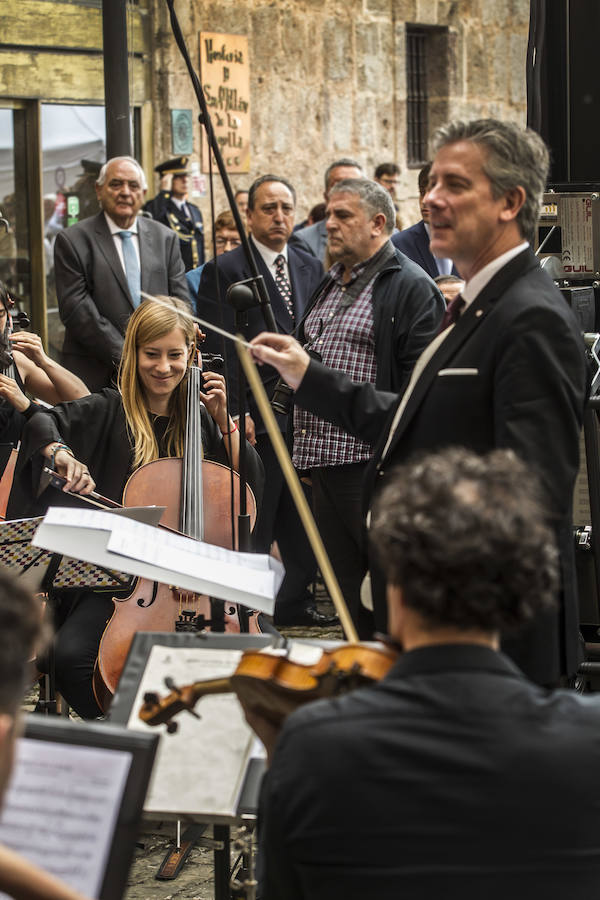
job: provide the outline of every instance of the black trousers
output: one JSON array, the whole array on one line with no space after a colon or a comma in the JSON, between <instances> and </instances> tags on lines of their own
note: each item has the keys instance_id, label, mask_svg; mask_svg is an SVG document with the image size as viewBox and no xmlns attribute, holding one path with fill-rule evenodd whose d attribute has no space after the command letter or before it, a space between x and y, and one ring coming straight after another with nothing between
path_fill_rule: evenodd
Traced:
<instances>
[{"instance_id":1,"label":"black trousers","mask_svg":"<svg viewBox=\"0 0 600 900\"><path fill-rule=\"evenodd\" d=\"M267 434L258 434L256 447L265 468L265 486L261 510L254 534L254 550L267 554L273 541L277 541L286 573L276 599L276 613L285 611L286 619L295 613L300 612L313 601L307 589L314 581L316 574L316 561L269 438ZM311 504L311 493L309 488L303 485L307 501Z\"/></svg>"},{"instance_id":2,"label":"black trousers","mask_svg":"<svg viewBox=\"0 0 600 900\"><path fill-rule=\"evenodd\" d=\"M61 598L57 611L56 632L54 645L56 685L59 692L78 715L86 719L96 718L102 714L93 694L92 679L101 637L114 609L112 596L127 596L128 593L81 591L75 594Z\"/></svg>"},{"instance_id":3,"label":"black trousers","mask_svg":"<svg viewBox=\"0 0 600 900\"><path fill-rule=\"evenodd\" d=\"M373 615L360 602L360 587L368 568L362 509L362 485L367 462L346 465L315 468L311 469L313 501L316 522L348 608L360 639L369 639L373 633Z\"/></svg>"}]
</instances>

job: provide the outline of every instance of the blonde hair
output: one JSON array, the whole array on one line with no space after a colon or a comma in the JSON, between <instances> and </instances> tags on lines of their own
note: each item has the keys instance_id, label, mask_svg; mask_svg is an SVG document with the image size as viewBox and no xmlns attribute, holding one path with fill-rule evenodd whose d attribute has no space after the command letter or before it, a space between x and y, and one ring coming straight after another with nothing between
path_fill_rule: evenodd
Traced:
<instances>
[{"instance_id":1,"label":"blonde hair","mask_svg":"<svg viewBox=\"0 0 600 900\"><path fill-rule=\"evenodd\" d=\"M192 362L195 343L195 329L186 303L174 297L158 297L159 302L145 299L132 314L126 331L118 378L118 386L121 394L127 425L134 448L134 468L159 458L159 450L143 390L138 376L137 361L139 347L161 338L178 328L183 332L188 348L188 371L171 396L169 403L169 421L165 435L167 456L182 456L184 448L188 373Z\"/></svg>"}]
</instances>

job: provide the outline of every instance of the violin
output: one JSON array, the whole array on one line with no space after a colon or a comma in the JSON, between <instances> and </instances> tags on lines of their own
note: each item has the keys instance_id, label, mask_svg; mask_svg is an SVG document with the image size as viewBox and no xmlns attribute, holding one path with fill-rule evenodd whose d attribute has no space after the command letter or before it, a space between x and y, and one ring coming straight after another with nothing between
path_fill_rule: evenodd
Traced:
<instances>
[{"instance_id":1,"label":"violin","mask_svg":"<svg viewBox=\"0 0 600 900\"><path fill-rule=\"evenodd\" d=\"M235 672L230 677L195 682L180 688L167 681L171 692L162 699L155 693L146 693L138 717L149 726L166 724L168 733L172 733L178 728L173 718L185 709L194 714L194 707L204 695L235 692L246 707L278 727L288 715L299 706L312 700L337 696L383 678L397 659L397 653L386 647L373 647L358 643L344 645L332 650L324 650L319 660L314 665L292 661L289 656L256 649L245 650Z\"/></svg>"}]
</instances>

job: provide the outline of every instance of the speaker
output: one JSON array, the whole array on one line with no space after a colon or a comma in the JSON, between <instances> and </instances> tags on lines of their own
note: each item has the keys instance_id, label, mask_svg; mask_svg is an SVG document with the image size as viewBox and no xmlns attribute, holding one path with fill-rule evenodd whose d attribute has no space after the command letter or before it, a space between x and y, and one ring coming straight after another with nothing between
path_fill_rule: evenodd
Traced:
<instances>
[{"instance_id":1,"label":"speaker","mask_svg":"<svg viewBox=\"0 0 600 900\"><path fill-rule=\"evenodd\" d=\"M597 37L600 32L600 3L596 0L531 0L529 42L527 58L527 84L528 124L542 136L551 149L550 183L587 184L600 180L600 130L597 125L600 120L600 80L595 73L598 65Z\"/></svg>"}]
</instances>

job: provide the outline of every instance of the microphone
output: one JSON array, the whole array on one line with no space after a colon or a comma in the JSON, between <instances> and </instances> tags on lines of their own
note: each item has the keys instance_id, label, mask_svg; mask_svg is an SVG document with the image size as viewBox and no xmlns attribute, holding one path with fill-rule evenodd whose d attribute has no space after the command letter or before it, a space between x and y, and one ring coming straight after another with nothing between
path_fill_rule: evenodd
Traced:
<instances>
[{"instance_id":1,"label":"microphone","mask_svg":"<svg viewBox=\"0 0 600 900\"><path fill-rule=\"evenodd\" d=\"M245 312L260 305L256 297L254 290L252 286L254 279L249 279L231 284L227 290L226 295L227 302L238 312Z\"/></svg>"}]
</instances>

